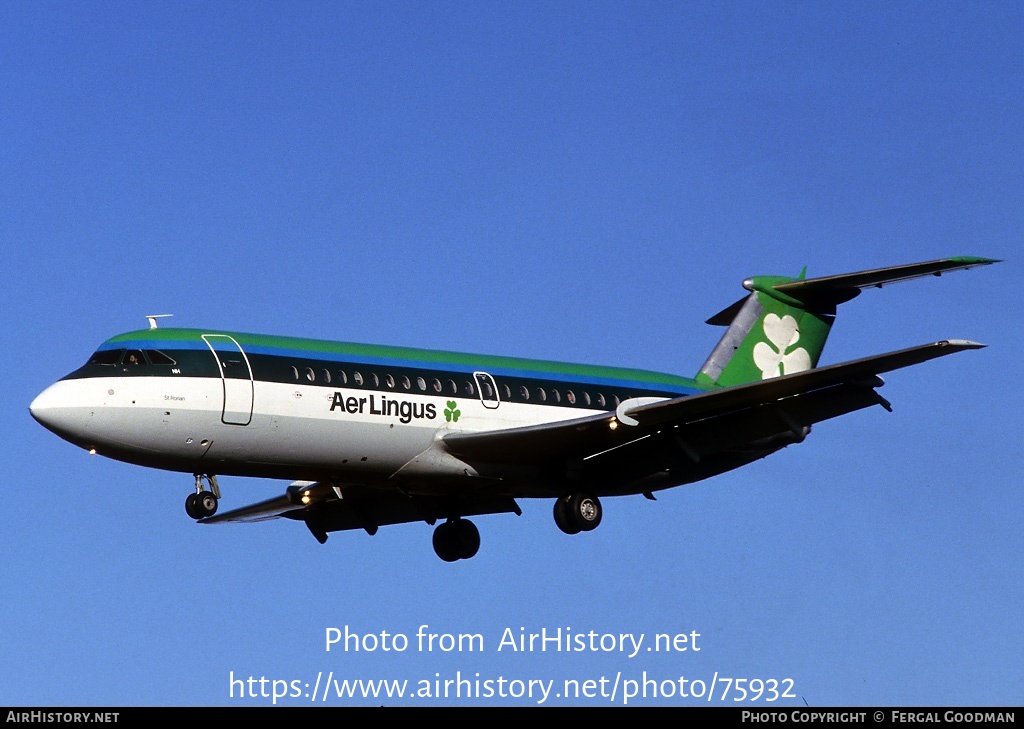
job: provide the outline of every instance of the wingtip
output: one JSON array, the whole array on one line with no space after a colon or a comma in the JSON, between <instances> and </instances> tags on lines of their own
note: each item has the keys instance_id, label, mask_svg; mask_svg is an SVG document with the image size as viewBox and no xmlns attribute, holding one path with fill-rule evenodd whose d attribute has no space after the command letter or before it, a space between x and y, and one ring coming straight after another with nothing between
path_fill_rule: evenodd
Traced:
<instances>
[{"instance_id":1,"label":"wingtip","mask_svg":"<svg viewBox=\"0 0 1024 729\"><path fill-rule=\"evenodd\" d=\"M996 259L984 257L972 256L956 256L949 259L966 265L988 265L1003 262L1003 259Z\"/></svg>"},{"instance_id":2,"label":"wingtip","mask_svg":"<svg viewBox=\"0 0 1024 729\"><path fill-rule=\"evenodd\" d=\"M962 349L978 349L987 347L988 345L970 340L954 339L949 339L936 343L942 346L953 346Z\"/></svg>"}]
</instances>

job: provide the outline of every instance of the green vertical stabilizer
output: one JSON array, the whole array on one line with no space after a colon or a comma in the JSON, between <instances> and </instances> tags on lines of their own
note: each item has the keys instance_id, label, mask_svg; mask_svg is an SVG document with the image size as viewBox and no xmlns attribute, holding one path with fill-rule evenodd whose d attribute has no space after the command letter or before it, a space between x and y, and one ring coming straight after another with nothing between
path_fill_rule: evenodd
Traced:
<instances>
[{"instance_id":1,"label":"green vertical stabilizer","mask_svg":"<svg viewBox=\"0 0 1024 729\"><path fill-rule=\"evenodd\" d=\"M865 288L880 288L886 284L996 263L995 259L972 257L957 257L811 279L805 279L806 268L795 278L772 276L757 276L742 282L750 294L709 319L708 324L727 326L727 330L697 375L697 381L705 385L727 387L795 373L816 367L835 317L837 305L853 299Z\"/></svg>"},{"instance_id":2,"label":"green vertical stabilizer","mask_svg":"<svg viewBox=\"0 0 1024 729\"><path fill-rule=\"evenodd\" d=\"M702 368L697 378L701 383L722 386L731 386L803 371L816 366L835 317L835 305L811 306L792 296L777 291L773 286L802 280L785 277L755 277L744 282L744 286L752 292L748 297L710 320L711 323L723 323L731 310L736 311L725 334Z\"/></svg>"}]
</instances>

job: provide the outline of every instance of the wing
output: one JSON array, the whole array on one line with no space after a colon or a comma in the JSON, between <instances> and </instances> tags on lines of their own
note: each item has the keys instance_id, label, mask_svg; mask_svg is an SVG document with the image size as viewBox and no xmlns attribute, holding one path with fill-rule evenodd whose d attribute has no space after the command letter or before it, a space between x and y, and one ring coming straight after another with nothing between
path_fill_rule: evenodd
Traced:
<instances>
[{"instance_id":1,"label":"wing","mask_svg":"<svg viewBox=\"0 0 1024 729\"><path fill-rule=\"evenodd\" d=\"M199 523L256 522L282 517L304 522L321 544L326 541L328 532L362 529L373 535L379 527L394 524L425 521L430 524L455 514L463 516L497 513L522 513L513 498L504 497L475 496L471 498L455 497L411 496L397 484L386 490L357 485L338 485L329 483L300 481L291 484L283 495L241 508L202 519Z\"/></svg>"},{"instance_id":2,"label":"wing","mask_svg":"<svg viewBox=\"0 0 1024 729\"><path fill-rule=\"evenodd\" d=\"M727 458L725 467L713 465L715 455L731 451L730 459L749 460L803 438L811 424L876 404L890 406L875 390L883 384L879 374L964 350L984 347L976 342L949 340L700 394L651 402L624 402L618 410L574 420L513 429L446 435L436 446L465 463L477 465L503 464L565 468L565 464L590 459L600 468L617 469L624 463L648 464L663 456L666 445L685 455L694 464L707 464L692 481L736 465ZM463 480L431 495L416 488L416 477L399 472L382 487L302 481L291 484L282 496L200 520L204 523L251 522L283 517L304 522L321 544L331 531L362 529L373 535L383 525L424 521L431 524L448 517L521 512L514 498L499 488L466 488Z\"/></svg>"},{"instance_id":3,"label":"wing","mask_svg":"<svg viewBox=\"0 0 1024 729\"><path fill-rule=\"evenodd\" d=\"M468 462L513 462L543 464L557 458L589 458L645 440L668 429L675 429L679 447L694 460L709 448L734 447L790 431L799 440L802 429L814 423L875 404L889 405L874 389L885 383L876 375L964 350L981 348L985 345L963 340L948 340L751 383L637 406L603 414L550 424L473 434L450 434L442 440L447 451Z\"/></svg>"}]
</instances>

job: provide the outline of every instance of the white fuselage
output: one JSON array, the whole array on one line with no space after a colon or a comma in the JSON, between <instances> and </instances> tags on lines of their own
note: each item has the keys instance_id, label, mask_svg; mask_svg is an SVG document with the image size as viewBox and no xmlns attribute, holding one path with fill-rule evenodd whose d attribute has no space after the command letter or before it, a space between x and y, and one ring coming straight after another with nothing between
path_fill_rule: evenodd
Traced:
<instances>
[{"instance_id":1,"label":"white fuselage","mask_svg":"<svg viewBox=\"0 0 1024 729\"><path fill-rule=\"evenodd\" d=\"M41 393L30 406L33 416L59 435L84 448L132 463L181 471L300 478L351 477L386 478L429 449L446 433L505 429L584 417L603 411L595 409L570 409L515 402L485 403L478 397L453 397L409 392L377 392L324 385L252 381L251 409L233 407L224 386L237 383L206 377L96 377L61 380Z\"/></svg>"}]
</instances>

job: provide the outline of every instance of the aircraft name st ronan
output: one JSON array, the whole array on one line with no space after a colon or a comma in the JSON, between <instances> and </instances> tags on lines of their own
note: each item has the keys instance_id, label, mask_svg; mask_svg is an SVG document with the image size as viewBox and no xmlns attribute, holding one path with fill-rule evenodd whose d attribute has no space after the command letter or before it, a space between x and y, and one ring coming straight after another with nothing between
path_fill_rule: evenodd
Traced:
<instances>
[{"instance_id":1,"label":"aircraft name st ronan","mask_svg":"<svg viewBox=\"0 0 1024 729\"><path fill-rule=\"evenodd\" d=\"M339 410L343 413L378 415L389 417L398 417L401 423L408 424L414 419L434 420L437 416L436 406L432 403L418 403L402 399L388 398L382 395L379 399L373 394L361 397L351 396L345 396L339 391L335 391L331 399L330 412Z\"/></svg>"}]
</instances>

